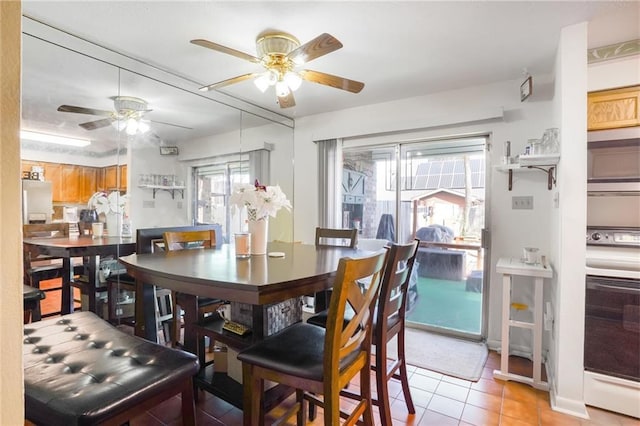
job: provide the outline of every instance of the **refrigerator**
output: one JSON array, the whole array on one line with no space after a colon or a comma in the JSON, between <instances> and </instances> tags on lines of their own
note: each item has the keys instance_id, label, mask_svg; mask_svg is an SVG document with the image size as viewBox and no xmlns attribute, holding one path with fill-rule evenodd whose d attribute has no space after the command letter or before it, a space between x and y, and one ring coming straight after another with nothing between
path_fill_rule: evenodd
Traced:
<instances>
[{"instance_id":1,"label":"refrigerator","mask_svg":"<svg viewBox=\"0 0 640 426\"><path fill-rule=\"evenodd\" d=\"M35 180L22 180L22 200L23 224L36 223L51 223L53 211L52 190L52 183L50 182Z\"/></svg>"}]
</instances>

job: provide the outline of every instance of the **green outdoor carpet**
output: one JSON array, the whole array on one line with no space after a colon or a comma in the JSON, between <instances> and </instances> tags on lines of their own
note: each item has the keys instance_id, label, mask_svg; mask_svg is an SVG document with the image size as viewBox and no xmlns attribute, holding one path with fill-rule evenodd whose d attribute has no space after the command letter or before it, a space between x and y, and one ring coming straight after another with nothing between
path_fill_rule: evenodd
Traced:
<instances>
[{"instance_id":1,"label":"green outdoor carpet","mask_svg":"<svg viewBox=\"0 0 640 426\"><path fill-rule=\"evenodd\" d=\"M418 281L418 294L416 302L407 316L407 321L413 322L465 332L479 334L481 330L481 315L482 293L465 291L466 281L453 281L420 277Z\"/></svg>"}]
</instances>

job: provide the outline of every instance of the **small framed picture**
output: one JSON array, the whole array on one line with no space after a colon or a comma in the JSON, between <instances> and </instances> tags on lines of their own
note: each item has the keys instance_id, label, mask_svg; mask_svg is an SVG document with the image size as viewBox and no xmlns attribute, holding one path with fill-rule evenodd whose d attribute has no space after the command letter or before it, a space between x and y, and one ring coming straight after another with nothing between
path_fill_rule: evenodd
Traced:
<instances>
[{"instance_id":1,"label":"small framed picture","mask_svg":"<svg viewBox=\"0 0 640 426\"><path fill-rule=\"evenodd\" d=\"M178 147L176 146L160 146L160 155L178 155Z\"/></svg>"},{"instance_id":2,"label":"small framed picture","mask_svg":"<svg viewBox=\"0 0 640 426\"><path fill-rule=\"evenodd\" d=\"M530 76L521 84L520 88L520 92L521 102L525 101L531 94L532 92L532 76Z\"/></svg>"}]
</instances>

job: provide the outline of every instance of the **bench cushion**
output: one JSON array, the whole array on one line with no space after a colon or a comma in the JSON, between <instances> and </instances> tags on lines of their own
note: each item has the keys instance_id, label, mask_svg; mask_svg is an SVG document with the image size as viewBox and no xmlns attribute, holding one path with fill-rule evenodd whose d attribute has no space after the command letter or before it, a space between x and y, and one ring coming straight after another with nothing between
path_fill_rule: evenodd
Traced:
<instances>
[{"instance_id":1,"label":"bench cushion","mask_svg":"<svg viewBox=\"0 0 640 426\"><path fill-rule=\"evenodd\" d=\"M25 325L24 330L23 353L25 393L25 411L27 419L38 424L63 425L95 424L121 413L172 387L181 388L183 382L196 374L199 368L197 357L190 353L165 347L122 332L91 312L78 312L69 315Z\"/></svg>"}]
</instances>

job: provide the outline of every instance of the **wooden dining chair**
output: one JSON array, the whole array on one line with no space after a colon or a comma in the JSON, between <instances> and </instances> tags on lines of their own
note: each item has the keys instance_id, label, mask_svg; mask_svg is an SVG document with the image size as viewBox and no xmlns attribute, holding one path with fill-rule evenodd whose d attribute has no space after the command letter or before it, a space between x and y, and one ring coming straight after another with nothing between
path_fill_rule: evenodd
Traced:
<instances>
[{"instance_id":1,"label":"wooden dining chair","mask_svg":"<svg viewBox=\"0 0 640 426\"><path fill-rule=\"evenodd\" d=\"M375 347L375 364L371 364L371 369L376 372L376 381L377 397L371 401L378 406L382 424L391 425L390 397L387 383L392 379L400 380L406 405L409 413L414 415L415 409L410 392L405 353L405 320L407 304L408 286L415 261L419 244L419 239L407 244L392 244L389 251L385 267L373 322L373 334L372 343ZM307 319L310 324L326 327L329 315L328 310ZM388 344L396 335L397 358L389 364L387 358L388 350ZM353 312L347 311L344 321L349 322ZM314 418L313 405L310 409L310 418Z\"/></svg>"},{"instance_id":2,"label":"wooden dining chair","mask_svg":"<svg viewBox=\"0 0 640 426\"><path fill-rule=\"evenodd\" d=\"M208 230L176 231L170 231L164 232L163 236L164 246L166 251L170 251L199 248L211 248L216 246L216 234L214 229ZM171 341L173 347L178 347L180 340L180 333L182 326L180 302L180 296L179 292L172 291L172 302L174 317L173 319ZM215 314L217 309L225 302L223 300L198 297L198 318L200 319L208 315Z\"/></svg>"},{"instance_id":3,"label":"wooden dining chair","mask_svg":"<svg viewBox=\"0 0 640 426\"><path fill-rule=\"evenodd\" d=\"M296 388L296 404L284 414L285 419L297 414L298 425L303 424L308 400L324 408L324 425L340 425L341 414L347 419L345 424L356 424L362 416L365 425L373 425L371 401L371 386L370 364L373 309L377 298L387 252L379 252L370 256L356 259L342 258L338 265L326 328L319 327L305 323L297 323L259 342L240 352L237 357L243 364L243 405L245 426L264 424L263 396L265 379ZM358 374L360 379L359 394L349 395L358 401L351 413L341 413L340 404L341 391ZM352 320L345 324L345 309L349 304L354 312ZM364 290L358 284L358 280L371 277L370 286Z\"/></svg>"},{"instance_id":4,"label":"wooden dining chair","mask_svg":"<svg viewBox=\"0 0 640 426\"><path fill-rule=\"evenodd\" d=\"M44 292L41 290L27 285L23 285L23 323L27 324L31 322L35 322L41 320L41 314L40 301L46 297Z\"/></svg>"},{"instance_id":5,"label":"wooden dining chair","mask_svg":"<svg viewBox=\"0 0 640 426\"><path fill-rule=\"evenodd\" d=\"M315 238L315 245L318 247L325 247L346 246L351 248L355 248L357 244L358 234L358 229L337 229L316 227Z\"/></svg>"},{"instance_id":6,"label":"wooden dining chair","mask_svg":"<svg viewBox=\"0 0 640 426\"><path fill-rule=\"evenodd\" d=\"M315 236L315 243L316 247L341 247L345 246L351 248L355 248L358 240L358 229L340 229L316 227ZM331 296L332 289L328 289L314 294L314 307L316 313L327 309L329 304L329 300Z\"/></svg>"}]
</instances>

